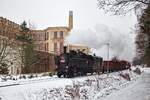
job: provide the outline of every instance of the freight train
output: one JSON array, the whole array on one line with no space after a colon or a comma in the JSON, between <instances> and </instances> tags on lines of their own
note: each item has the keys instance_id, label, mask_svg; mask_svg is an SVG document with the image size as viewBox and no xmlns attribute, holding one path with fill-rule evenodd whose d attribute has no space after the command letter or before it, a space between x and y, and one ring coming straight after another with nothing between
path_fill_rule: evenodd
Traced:
<instances>
[{"instance_id":1,"label":"freight train","mask_svg":"<svg viewBox=\"0 0 150 100\"><path fill-rule=\"evenodd\" d=\"M68 53L66 51L66 47L64 47L64 53L63 53L60 55L55 57L55 63L57 66L56 70L57 72L57 76L59 77L63 77L61 76L70 78L73 77L87 75L87 73L91 73L91 74L95 73L99 73L101 72L103 73L107 71L107 72L110 71L115 71L122 70L128 68L126 67L127 63L126 62L114 61L103 61L103 59L104 58L93 55L86 54L80 51L76 51L72 50Z\"/></svg>"},{"instance_id":2,"label":"freight train","mask_svg":"<svg viewBox=\"0 0 150 100\"><path fill-rule=\"evenodd\" d=\"M103 72L107 72L105 71L112 72L122 70L128 69L132 66L131 65L128 61L122 60L121 60L115 59L117 60L103 61Z\"/></svg>"}]
</instances>

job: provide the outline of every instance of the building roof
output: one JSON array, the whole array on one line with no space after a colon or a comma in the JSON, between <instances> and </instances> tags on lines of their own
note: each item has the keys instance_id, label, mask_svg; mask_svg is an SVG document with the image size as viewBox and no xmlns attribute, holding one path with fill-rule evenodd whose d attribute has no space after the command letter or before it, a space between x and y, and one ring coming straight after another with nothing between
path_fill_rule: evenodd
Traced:
<instances>
[{"instance_id":1,"label":"building roof","mask_svg":"<svg viewBox=\"0 0 150 100\"><path fill-rule=\"evenodd\" d=\"M17 26L21 26L15 22L12 21L6 18L0 16L0 20L3 20L8 21L8 22Z\"/></svg>"},{"instance_id":2,"label":"building roof","mask_svg":"<svg viewBox=\"0 0 150 100\"><path fill-rule=\"evenodd\" d=\"M68 30L69 30L69 28L64 26L58 26L56 27L49 27L45 30L65 30L63 29Z\"/></svg>"},{"instance_id":3,"label":"building roof","mask_svg":"<svg viewBox=\"0 0 150 100\"><path fill-rule=\"evenodd\" d=\"M31 30L31 32L45 32L45 30Z\"/></svg>"}]
</instances>

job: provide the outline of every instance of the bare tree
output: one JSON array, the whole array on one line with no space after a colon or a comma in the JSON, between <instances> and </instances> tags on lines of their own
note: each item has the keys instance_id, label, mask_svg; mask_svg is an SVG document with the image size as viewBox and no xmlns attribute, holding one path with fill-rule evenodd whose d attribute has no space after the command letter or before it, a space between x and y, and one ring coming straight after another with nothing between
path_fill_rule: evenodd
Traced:
<instances>
[{"instance_id":1,"label":"bare tree","mask_svg":"<svg viewBox=\"0 0 150 100\"><path fill-rule=\"evenodd\" d=\"M10 50L9 49L11 48L8 47L9 43L7 40L7 39L1 37L0 40L0 74L7 74L8 72L8 68L7 70L9 61L11 63L7 58L8 55Z\"/></svg>"},{"instance_id":2,"label":"bare tree","mask_svg":"<svg viewBox=\"0 0 150 100\"><path fill-rule=\"evenodd\" d=\"M29 20L28 22L28 26L30 30L35 30L37 27L35 23Z\"/></svg>"},{"instance_id":3,"label":"bare tree","mask_svg":"<svg viewBox=\"0 0 150 100\"><path fill-rule=\"evenodd\" d=\"M104 9L104 11L109 12L111 12L116 15L125 14L130 11L133 10L137 11L137 10L141 9L146 6L150 4L149 0L98 0L98 6L100 9Z\"/></svg>"},{"instance_id":4,"label":"bare tree","mask_svg":"<svg viewBox=\"0 0 150 100\"><path fill-rule=\"evenodd\" d=\"M16 44L16 42L15 44L13 37L14 39L15 34L19 29L18 25L4 18L0 17L0 74L7 74L8 72L8 67L10 67L13 63L14 60L16 60L15 56L12 54L15 54L14 49L14 48Z\"/></svg>"},{"instance_id":5,"label":"bare tree","mask_svg":"<svg viewBox=\"0 0 150 100\"><path fill-rule=\"evenodd\" d=\"M143 35L143 41L140 43L143 44L144 48L144 57L143 56L144 62L145 65L146 63L149 68L150 66L150 6L149 4L145 10L144 8L144 11L139 21L140 32L139 30L139 32ZM137 44L138 47L142 46L138 44ZM142 50L143 48L139 48ZM142 39L142 36L140 36L141 37Z\"/></svg>"}]
</instances>

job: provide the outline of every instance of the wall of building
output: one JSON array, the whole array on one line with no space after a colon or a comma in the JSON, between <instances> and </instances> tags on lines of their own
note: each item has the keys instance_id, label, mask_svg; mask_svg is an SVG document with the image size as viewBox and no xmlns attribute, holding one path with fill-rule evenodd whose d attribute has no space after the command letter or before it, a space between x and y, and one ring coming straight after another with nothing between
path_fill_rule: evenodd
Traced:
<instances>
[{"instance_id":1,"label":"wall of building","mask_svg":"<svg viewBox=\"0 0 150 100\"><path fill-rule=\"evenodd\" d=\"M58 55L62 53L63 52L63 48L65 39L69 34L70 30L71 31L73 27L73 13L71 10L69 13L68 24L68 26L61 26L53 27L49 27L43 30L32 30L32 34L34 38L35 42L36 50L41 51L42 51L55 54Z\"/></svg>"},{"instance_id":2,"label":"wall of building","mask_svg":"<svg viewBox=\"0 0 150 100\"><path fill-rule=\"evenodd\" d=\"M19 24L17 24L5 18L1 17L0 18L0 35L5 36L9 38L16 38L16 34L19 33L20 28Z\"/></svg>"},{"instance_id":3,"label":"wall of building","mask_svg":"<svg viewBox=\"0 0 150 100\"><path fill-rule=\"evenodd\" d=\"M48 35L46 31L44 30L32 30L31 33L33 39L35 50L46 52L50 51L49 50L48 43L49 45L48 40Z\"/></svg>"},{"instance_id":4,"label":"wall of building","mask_svg":"<svg viewBox=\"0 0 150 100\"><path fill-rule=\"evenodd\" d=\"M61 53L62 53L64 44L64 41L68 34L69 30L65 27L54 27L52 28L53 27L49 28L45 31L49 34L48 44L49 42L49 53L59 54L58 55Z\"/></svg>"},{"instance_id":5,"label":"wall of building","mask_svg":"<svg viewBox=\"0 0 150 100\"><path fill-rule=\"evenodd\" d=\"M30 67L32 67L32 71L30 72L34 73L38 73L47 72L54 71L56 68L54 58L54 54L52 54L45 52L37 51L38 55L38 59L39 58L37 62L38 63L36 63L32 66Z\"/></svg>"}]
</instances>

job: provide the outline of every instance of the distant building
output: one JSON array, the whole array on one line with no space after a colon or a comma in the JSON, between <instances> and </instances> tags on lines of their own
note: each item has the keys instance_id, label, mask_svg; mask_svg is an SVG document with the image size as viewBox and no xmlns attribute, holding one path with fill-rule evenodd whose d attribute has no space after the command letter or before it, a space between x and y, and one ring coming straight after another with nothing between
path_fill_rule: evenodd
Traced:
<instances>
[{"instance_id":1,"label":"distant building","mask_svg":"<svg viewBox=\"0 0 150 100\"><path fill-rule=\"evenodd\" d=\"M49 27L43 30L32 30L32 34L33 38L35 41L36 46L35 49L39 51L42 51L55 54L59 55L59 54L63 52L64 41L67 36L68 36L70 31L72 30L73 26L73 13L71 10L69 13L69 19L68 26L64 27L63 26L53 27Z\"/></svg>"}]
</instances>

